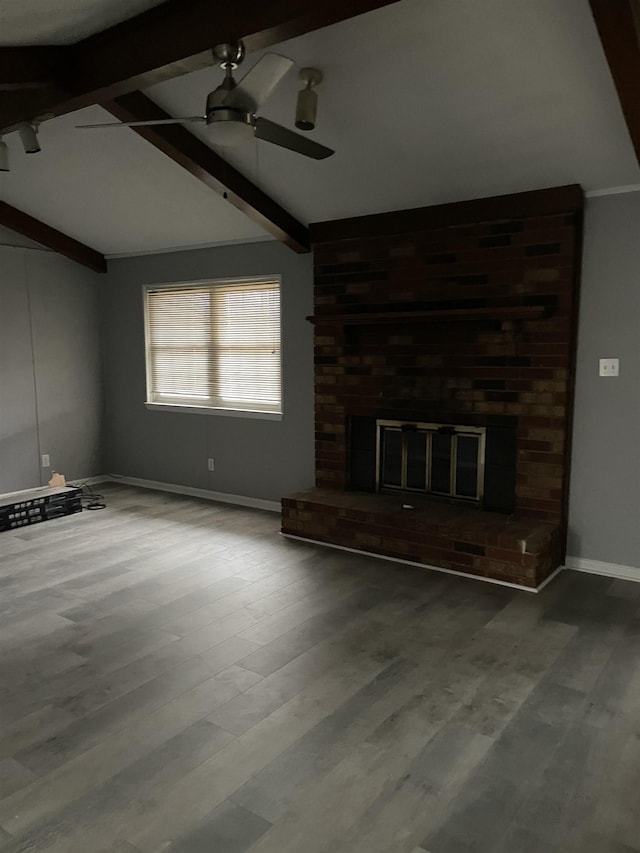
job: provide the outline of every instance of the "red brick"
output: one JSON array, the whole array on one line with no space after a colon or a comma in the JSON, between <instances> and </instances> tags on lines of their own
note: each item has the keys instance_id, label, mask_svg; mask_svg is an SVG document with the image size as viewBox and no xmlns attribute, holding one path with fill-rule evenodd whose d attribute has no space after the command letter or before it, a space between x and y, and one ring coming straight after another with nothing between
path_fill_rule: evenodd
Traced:
<instances>
[{"instance_id":1,"label":"red brick","mask_svg":"<svg viewBox=\"0 0 640 853\"><path fill-rule=\"evenodd\" d=\"M316 312L349 313L365 305L369 311L383 311L389 303L480 298L490 305L520 304L524 295L556 298L556 312L547 319L526 322L521 332L484 319L472 323L402 324L344 328L328 322L316 329L318 358L336 358L335 364L319 363L316 367L318 432L334 434L336 441L317 441L317 482L336 488L344 486L347 458L345 432L350 414L374 415L393 400L410 411L419 399L430 412L438 409L462 423L466 417L506 415L517 418L519 458L517 508L533 518L561 519L568 477L564 476L567 413L570 402L566 381L569 374L573 302L575 228L562 216L538 216L522 222L524 230L509 232L510 246L479 249L478 238L500 232L484 223L364 240L351 239L317 247L315 258L318 280ZM455 554L447 553L445 539L406 521L402 540L394 546L394 553L421 553L419 549L436 549L441 564L455 565ZM348 280L348 271L342 273L339 304L334 276L326 275L321 265L347 263L371 261L376 269L389 271L386 281ZM472 387L475 379L504 379L506 391L519 393L517 400L500 400L500 394ZM526 256L525 246L560 243L557 255ZM371 535L396 540L396 529L378 520ZM453 263L429 263L429 256L455 255ZM480 364L479 358L507 359L504 365ZM462 276L484 276L473 283L455 280ZM492 539L487 533L475 532L485 543ZM497 560L493 567L494 574L501 571Z\"/></svg>"}]
</instances>

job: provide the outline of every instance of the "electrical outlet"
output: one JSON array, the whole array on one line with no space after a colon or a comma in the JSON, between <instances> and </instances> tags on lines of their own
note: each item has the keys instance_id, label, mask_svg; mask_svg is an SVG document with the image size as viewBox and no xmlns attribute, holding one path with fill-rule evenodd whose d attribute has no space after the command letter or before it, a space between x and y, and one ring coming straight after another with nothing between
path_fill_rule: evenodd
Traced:
<instances>
[{"instance_id":1,"label":"electrical outlet","mask_svg":"<svg viewBox=\"0 0 640 853\"><path fill-rule=\"evenodd\" d=\"M213 472L215 469L215 465L214 458L208 458L207 463L208 471Z\"/></svg>"},{"instance_id":2,"label":"electrical outlet","mask_svg":"<svg viewBox=\"0 0 640 853\"><path fill-rule=\"evenodd\" d=\"M599 359L599 377L615 377L619 376L619 359L615 358L611 358L607 359Z\"/></svg>"},{"instance_id":3,"label":"electrical outlet","mask_svg":"<svg viewBox=\"0 0 640 853\"><path fill-rule=\"evenodd\" d=\"M50 466L50 455L48 454L42 454L41 459L41 466L44 468L49 468Z\"/></svg>"}]
</instances>

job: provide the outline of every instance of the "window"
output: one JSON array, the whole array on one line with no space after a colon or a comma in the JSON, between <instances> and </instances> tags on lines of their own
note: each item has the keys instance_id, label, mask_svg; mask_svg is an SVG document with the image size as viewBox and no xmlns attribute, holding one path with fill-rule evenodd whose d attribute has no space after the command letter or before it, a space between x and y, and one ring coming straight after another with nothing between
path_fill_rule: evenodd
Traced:
<instances>
[{"instance_id":1,"label":"window","mask_svg":"<svg viewBox=\"0 0 640 853\"><path fill-rule=\"evenodd\" d=\"M280 295L279 280L265 280L212 282L184 285L149 287L145 289L146 357L147 363L147 403L252 412L281 413Z\"/></svg>"}]
</instances>

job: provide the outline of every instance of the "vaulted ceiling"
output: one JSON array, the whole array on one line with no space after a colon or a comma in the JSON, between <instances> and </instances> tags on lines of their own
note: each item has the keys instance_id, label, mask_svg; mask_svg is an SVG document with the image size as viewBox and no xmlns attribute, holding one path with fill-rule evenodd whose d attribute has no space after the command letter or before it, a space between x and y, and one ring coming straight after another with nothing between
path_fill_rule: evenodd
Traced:
<instances>
[{"instance_id":1,"label":"vaulted ceiling","mask_svg":"<svg viewBox=\"0 0 640 853\"><path fill-rule=\"evenodd\" d=\"M2 0L0 7L0 30L2 43L8 45L46 45L51 44L62 45L74 43L160 4L164 0L53 0L43 3L38 0Z\"/></svg>"},{"instance_id":2,"label":"vaulted ceiling","mask_svg":"<svg viewBox=\"0 0 640 853\"><path fill-rule=\"evenodd\" d=\"M337 150L331 159L316 162L260 141L234 150L216 148L211 130L196 124L187 129L230 163L205 184L130 129L75 130L77 124L115 120L97 104L47 120L40 127L41 154L25 156L16 132L6 134L12 171L0 174L0 199L105 254L127 254L280 236L278 229L265 230L258 215L247 216L222 195L234 167L303 226L310 222L573 183L597 191L640 182L640 171L629 131L599 34L589 0L399 0L363 14L317 29L292 29L303 34L273 45L262 29L263 43L294 60L297 67L313 65L323 70L317 128L309 136ZM43 16L39 0L0 0L0 40L6 46L74 43L156 3L143 0L52 0ZM222 81L222 70L210 65L146 87L145 94L172 116L203 113L206 95ZM299 86L295 67L260 111L269 118L293 128L296 93ZM237 73L240 77L262 54L254 50ZM187 67L198 67L211 61L198 54ZM635 0L609 0L615 4L634 4ZM296 2L279 2L278 7L294 7ZM212 31L210 45L219 40Z\"/></svg>"}]
</instances>

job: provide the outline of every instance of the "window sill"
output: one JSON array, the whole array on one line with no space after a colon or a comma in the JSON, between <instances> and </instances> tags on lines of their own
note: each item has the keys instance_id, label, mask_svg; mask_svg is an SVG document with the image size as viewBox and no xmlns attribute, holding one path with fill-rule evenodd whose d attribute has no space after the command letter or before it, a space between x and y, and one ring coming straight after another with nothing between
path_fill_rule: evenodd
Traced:
<instances>
[{"instance_id":1,"label":"window sill","mask_svg":"<svg viewBox=\"0 0 640 853\"><path fill-rule=\"evenodd\" d=\"M151 411L159 411L179 413L207 415L219 416L236 418L259 419L275 421L283 421L283 413L278 413L255 410L216 408L200 406L190 406L178 404L153 403L145 402L145 407Z\"/></svg>"}]
</instances>

